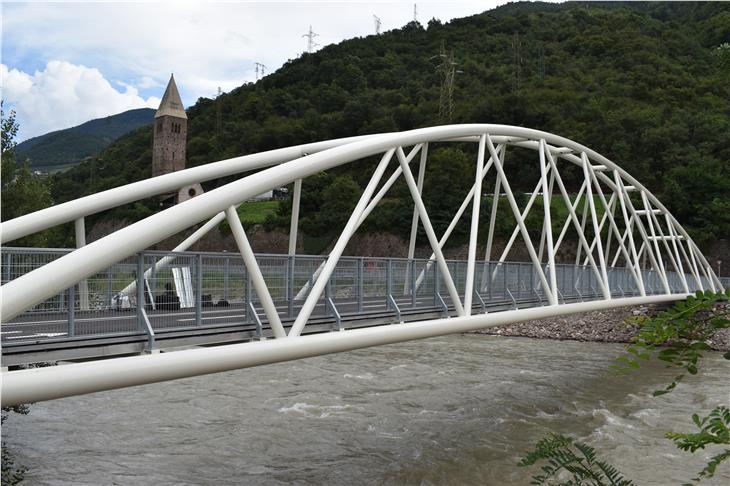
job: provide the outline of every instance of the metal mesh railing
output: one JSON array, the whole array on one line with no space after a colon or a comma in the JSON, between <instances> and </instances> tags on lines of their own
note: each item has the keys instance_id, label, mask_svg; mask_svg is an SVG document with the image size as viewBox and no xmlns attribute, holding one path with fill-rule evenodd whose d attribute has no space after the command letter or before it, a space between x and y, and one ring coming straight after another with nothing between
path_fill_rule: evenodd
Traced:
<instances>
[{"instance_id":1,"label":"metal mesh railing","mask_svg":"<svg viewBox=\"0 0 730 486\"><path fill-rule=\"evenodd\" d=\"M154 331L184 330L189 328L251 325L255 322L254 313L265 323L265 315L241 256L233 253L177 253L148 251L124 259L33 307L3 325L2 345L21 342L145 332L145 315ZM452 305L445 277L435 262L422 259L359 257L341 257L314 309L313 319L333 316L333 305L341 316L392 313L394 302L399 311L440 310ZM479 262L475 268L473 305L475 309L483 305L491 308L545 305L549 300L536 268L530 263L508 262ZM318 278L326 260L323 256L257 255L258 264L278 313L285 323L293 320ZM559 303L604 298L601 281L592 267L558 264L555 268ZM41 267L72 250L6 248L2 250L1 275L3 284ZM607 273L609 293L614 297L640 295L633 273L627 268L610 268ZM699 283L693 276L667 272L667 283L672 293L683 293L685 280L690 291L710 286L704 276ZM467 262L447 261L449 272L462 302L466 285ZM655 270L642 270L641 275L647 295L666 293L663 280ZM549 267L545 265L542 270L550 283ZM730 284L730 279L724 278L724 286Z\"/></svg>"}]
</instances>

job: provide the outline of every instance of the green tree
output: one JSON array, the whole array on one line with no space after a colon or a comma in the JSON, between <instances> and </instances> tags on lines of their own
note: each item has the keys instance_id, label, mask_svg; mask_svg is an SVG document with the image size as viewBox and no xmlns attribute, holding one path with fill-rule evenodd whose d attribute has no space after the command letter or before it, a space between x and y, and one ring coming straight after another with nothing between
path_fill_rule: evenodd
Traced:
<instances>
[{"instance_id":1,"label":"green tree","mask_svg":"<svg viewBox=\"0 0 730 486\"><path fill-rule=\"evenodd\" d=\"M597 458L595 450L589 446L565 436L555 434L551 434L537 442L534 452L533 450L517 464L523 467L531 466L543 460L547 463L541 467L543 474L534 475L532 484L548 484L555 486L636 486L633 482L624 478L618 470L610 464ZM560 475L565 470L572 478L566 481L556 482L550 481Z\"/></svg>"},{"instance_id":2,"label":"green tree","mask_svg":"<svg viewBox=\"0 0 730 486\"><path fill-rule=\"evenodd\" d=\"M16 144L15 139L19 126L16 120L15 110L11 110L6 118L4 111L0 107L1 151L1 200L2 220L6 221L31 212L50 206L52 202L50 190L50 182L32 173L27 162L18 164L14 151ZM46 246L48 234L44 232L28 236L13 242L14 245L27 246Z\"/></svg>"}]
</instances>

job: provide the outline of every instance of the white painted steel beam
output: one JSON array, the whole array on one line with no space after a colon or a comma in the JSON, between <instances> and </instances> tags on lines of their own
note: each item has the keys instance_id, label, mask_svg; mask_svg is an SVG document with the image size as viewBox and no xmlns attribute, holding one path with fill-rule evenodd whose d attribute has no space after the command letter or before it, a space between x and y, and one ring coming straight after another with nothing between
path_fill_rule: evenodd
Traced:
<instances>
[{"instance_id":1,"label":"white painted steel beam","mask_svg":"<svg viewBox=\"0 0 730 486\"><path fill-rule=\"evenodd\" d=\"M645 191L653 206L664 214L669 212L645 187L614 163L587 147L557 135L525 128L500 125L472 124L432 127L402 132L315 143L221 161L150 179L82 198L2 223L0 227L3 243L44 229L113 207L174 190L188 184L214 179L265 167L269 168L234 181L126 227L102 239L95 241L2 286L2 299L0 318L5 321L116 262L145 249L167 238L214 216L229 207L265 191L288 184L312 174L384 152L395 147L453 140L477 141L482 133L490 133L491 143L502 143L538 150L540 138L545 140L549 153L559 154L564 161L580 166L582 161L575 154L585 153L591 164L602 165L617 174L622 185L620 193L627 196L631 190ZM712 288L722 288L710 265L678 222L670 215L678 241L685 237L692 257ZM610 180L602 171L596 174L602 180ZM643 226L636 220L640 233ZM648 235L642 234L642 240L647 241ZM650 247L646 254L653 256Z\"/></svg>"},{"instance_id":2,"label":"white painted steel beam","mask_svg":"<svg viewBox=\"0 0 730 486\"><path fill-rule=\"evenodd\" d=\"M529 234L523 221L513 193L502 166L492 141L489 135L487 135L487 146L494 162L494 165L506 193L508 201L523 238L527 247L528 253L532 262L541 284L546 294L550 296L549 300L551 305L558 305L557 299L552 294L550 287L543 272Z\"/></svg>"},{"instance_id":3,"label":"white painted steel beam","mask_svg":"<svg viewBox=\"0 0 730 486\"><path fill-rule=\"evenodd\" d=\"M187 169L125 185L54 206L4 222L0 226L1 243L6 243L42 230L108 209L157 195L175 191L187 185L220 178L279 164L336 147L378 136L366 135L313 143L273 150L224 160Z\"/></svg>"},{"instance_id":4,"label":"white painted steel beam","mask_svg":"<svg viewBox=\"0 0 730 486\"><path fill-rule=\"evenodd\" d=\"M486 133L480 139L476 167L473 201L472 214L467 262L467 269L466 276L464 305L465 315L471 315L472 309L472 301L474 289L474 278L476 258L476 253L477 239L479 227L479 216L481 199L483 172L483 166L485 154Z\"/></svg>"},{"instance_id":5,"label":"white painted steel beam","mask_svg":"<svg viewBox=\"0 0 730 486\"><path fill-rule=\"evenodd\" d=\"M11 406L140 385L227 371L364 348L475 330L501 325L583 312L680 300L686 298L688 294L674 294L576 303L434 320L303 336L296 339L279 339L145 355L14 371L2 372L1 396L2 406Z\"/></svg>"},{"instance_id":6,"label":"white painted steel beam","mask_svg":"<svg viewBox=\"0 0 730 486\"><path fill-rule=\"evenodd\" d=\"M569 214L566 218L559 236L555 245L555 251L557 252L572 222L571 218ZM576 210L578 205L585 190L586 186L586 182L584 180L574 200L571 205L570 199L566 203L566 207L571 206L574 212Z\"/></svg>"},{"instance_id":7,"label":"white painted steel beam","mask_svg":"<svg viewBox=\"0 0 730 486\"><path fill-rule=\"evenodd\" d=\"M604 208L604 219L609 220L609 238L614 232L617 236L620 232L616 224L613 216L611 204L615 201L616 191L612 195L611 200L607 203L601 186L594 172L593 173L589 166L589 173L591 180L595 187L601 203ZM629 255L622 241L617 237L619 248L627 262L629 261ZM633 267L627 266L631 272L636 284L639 285L639 280ZM608 247L607 245L604 260L604 264L607 264L608 256ZM595 236L599 237L603 223L598 228L598 234ZM592 253L593 249L592 245L588 251Z\"/></svg>"},{"instance_id":8,"label":"white painted steel beam","mask_svg":"<svg viewBox=\"0 0 730 486\"><path fill-rule=\"evenodd\" d=\"M415 265L413 261L415 253L416 240L417 236L419 215L417 209L414 204L408 252L407 256L408 260L406 270L406 276L410 275L411 272L415 270L410 266ZM421 153L417 185L419 194L422 194L423 190L423 182L424 182L427 159L428 144L424 144ZM404 280L404 285L403 294L407 295L409 291L409 287L412 280L406 277Z\"/></svg>"},{"instance_id":9,"label":"white painted steel beam","mask_svg":"<svg viewBox=\"0 0 730 486\"><path fill-rule=\"evenodd\" d=\"M276 308L247 237L243 228L236 210L234 206L230 206L225 212L227 220L242 257L248 273L257 295L261 303L269 323L276 338L280 338L287 337Z\"/></svg>"},{"instance_id":10,"label":"white painted steel beam","mask_svg":"<svg viewBox=\"0 0 730 486\"><path fill-rule=\"evenodd\" d=\"M411 260L414 258L419 216L418 211L414 204L408 253L407 259ZM427 160L427 155L428 145L426 143L421 150L421 154L418 175L417 186L419 194L422 194Z\"/></svg>"},{"instance_id":11,"label":"white painted steel beam","mask_svg":"<svg viewBox=\"0 0 730 486\"><path fill-rule=\"evenodd\" d=\"M439 241L439 247L441 250L448 240L451 234L467 208L475 192L475 185L472 185L471 189L464 199L461 205L455 214L446 230ZM431 269L435 256L433 252L424 268L419 274L416 281L416 289L420 288L426 274ZM493 162L491 158L490 158L485 165L482 172L482 177L486 177ZM504 157L504 153L502 153L502 157ZM498 147L498 153L500 147Z\"/></svg>"},{"instance_id":12,"label":"white painted steel beam","mask_svg":"<svg viewBox=\"0 0 730 486\"><path fill-rule=\"evenodd\" d=\"M335 245L331 251L319 276L314 283L310 292L294 322L288 336L291 338L298 337L301 333L324 290L347 244L359 226L360 218L380 181L395 151L394 149L389 149L382 157L371 179L366 187Z\"/></svg>"},{"instance_id":13,"label":"white painted steel beam","mask_svg":"<svg viewBox=\"0 0 730 486\"><path fill-rule=\"evenodd\" d=\"M294 184L292 199L292 207L289 238L288 253L289 256L294 256L296 253L296 249L298 234L299 215L302 186L302 179L297 179Z\"/></svg>"},{"instance_id":14,"label":"white painted steel beam","mask_svg":"<svg viewBox=\"0 0 730 486\"><path fill-rule=\"evenodd\" d=\"M413 176L405 156L400 146L396 152L406 181L417 209L429 242L435 255L437 264L441 272L441 277L443 278L453 305L455 306L457 315L464 316L464 309L452 278L450 271L443 255L438 241L430 221L426 208L418 191L416 182Z\"/></svg>"},{"instance_id":15,"label":"white painted steel beam","mask_svg":"<svg viewBox=\"0 0 730 486\"><path fill-rule=\"evenodd\" d=\"M357 229L364 222L367 217L374 209L388 191L400 176L402 171L399 165L386 182L377 193L370 201L358 220ZM299 290L294 299L299 300L303 299L307 294L310 288L311 284L317 280L323 269L326 262L323 262L315 271L311 279ZM423 145L419 144L412 149L407 158L409 164Z\"/></svg>"},{"instance_id":16,"label":"white painted steel beam","mask_svg":"<svg viewBox=\"0 0 730 486\"><path fill-rule=\"evenodd\" d=\"M587 183L586 198L587 198L594 230L594 234L596 238L597 250L603 284L602 288L605 300L611 299L611 296L607 271L601 240L600 230L598 226L598 219L591 187L592 188L588 157L585 153L581 153L581 157L583 161L584 176Z\"/></svg>"},{"instance_id":17,"label":"white painted steel beam","mask_svg":"<svg viewBox=\"0 0 730 486\"><path fill-rule=\"evenodd\" d=\"M497 213L501 187L500 178L496 177L492 200L487 240L485 251L484 266L482 274L481 287L482 291L486 290L487 282L488 265L491 258L491 254ZM502 163L504 166L505 148L505 144L498 148L498 154L501 150Z\"/></svg>"},{"instance_id":18,"label":"white painted steel beam","mask_svg":"<svg viewBox=\"0 0 730 486\"><path fill-rule=\"evenodd\" d=\"M558 303L558 293L554 246L553 242L551 212L551 197L552 189L549 185L547 176L549 167L546 157L545 141L541 138L539 153L541 179L543 191L544 219L543 224L544 236L547 243L548 263L550 278L551 295L554 301ZM555 179L555 171L553 171L551 181ZM539 258L540 262L543 260Z\"/></svg>"},{"instance_id":19,"label":"white painted steel beam","mask_svg":"<svg viewBox=\"0 0 730 486\"><path fill-rule=\"evenodd\" d=\"M80 248L86 245L86 238L85 219L82 217L75 220L74 224L75 230L75 240L76 248ZM89 295L88 288L88 280L83 280L79 282L79 303L80 309L85 311L89 309L89 303L88 299ZM70 304L75 305L75 302Z\"/></svg>"},{"instance_id":20,"label":"white painted steel beam","mask_svg":"<svg viewBox=\"0 0 730 486\"><path fill-rule=\"evenodd\" d=\"M603 283L599 269L598 269L592 254L588 249L588 244L583 229L583 223L579 223L577 215L575 212L575 205L578 199L572 205L568 193L563 182L554 159L550 153L547 153L547 157L552 167L556 177L556 181L561 194L568 209L570 218L573 224L580 242L579 248L584 248L588 256L591 268L594 273L604 295L607 290ZM585 181L584 187L587 187L589 181Z\"/></svg>"}]
</instances>

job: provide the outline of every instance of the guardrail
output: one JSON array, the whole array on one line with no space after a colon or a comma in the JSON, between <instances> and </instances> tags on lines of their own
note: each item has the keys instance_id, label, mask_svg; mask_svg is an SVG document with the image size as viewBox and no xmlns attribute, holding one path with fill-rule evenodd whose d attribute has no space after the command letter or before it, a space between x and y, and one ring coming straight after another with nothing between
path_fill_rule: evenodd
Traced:
<instances>
[{"instance_id":1,"label":"guardrail","mask_svg":"<svg viewBox=\"0 0 730 486\"><path fill-rule=\"evenodd\" d=\"M109 336L125 333L146 333L154 343L154 332L237 323L257 324L259 334L267 322L240 254L226 253L144 251L114 264L3 324L2 347L31 341L60 340L83 336ZM452 305L437 265L430 265L427 259L352 257L342 256L311 318L331 317L339 328L347 315L392 314L399 323L402 313L416 309L444 310ZM326 256L260 254L256 257L272 298L283 321L292 321L307 296ZM521 302L548 303L533 265L519 262L480 263L475 274L473 313L482 313L490 303L506 301L518 308ZM603 299L591 267L557 264L556 278L561 302ZM3 284L64 255L73 250L53 249L3 248L1 272ZM608 274L611 293L615 298L640 295L629 272L626 268L610 268ZM466 261L448 260L448 267L462 300L465 292ZM651 269L642 271L648 295L665 293L657 273ZM679 275L667 271L671 292L685 293ZM697 283L687 274L693 292ZM482 275L486 275L486 286L481 289ZM417 286L422 271L425 276Z\"/></svg>"}]
</instances>

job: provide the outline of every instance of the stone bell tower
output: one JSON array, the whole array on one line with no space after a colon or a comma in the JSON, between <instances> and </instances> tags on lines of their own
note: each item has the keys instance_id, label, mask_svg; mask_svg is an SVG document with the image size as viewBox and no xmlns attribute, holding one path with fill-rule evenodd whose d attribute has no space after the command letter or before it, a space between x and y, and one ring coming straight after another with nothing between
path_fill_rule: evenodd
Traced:
<instances>
[{"instance_id":1,"label":"stone bell tower","mask_svg":"<svg viewBox=\"0 0 730 486\"><path fill-rule=\"evenodd\" d=\"M154 119L153 155L152 164L152 176L154 177L185 169L186 163L186 151L187 117L173 76L172 74ZM174 197L174 203L183 202L204 192L200 184L193 184L179 189L177 193L162 195L161 200L168 200Z\"/></svg>"},{"instance_id":2,"label":"stone bell tower","mask_svg":"<svg viewBox=\"0 0 730 486\"><path fill-rule=\"evenodd\" d=\"M186 149L187 117L173 76L171 76L159 107L155 115L154 122L152 173L153 177L166 174L184 169L186 161Z\"/></svg>"}]
</instances>

